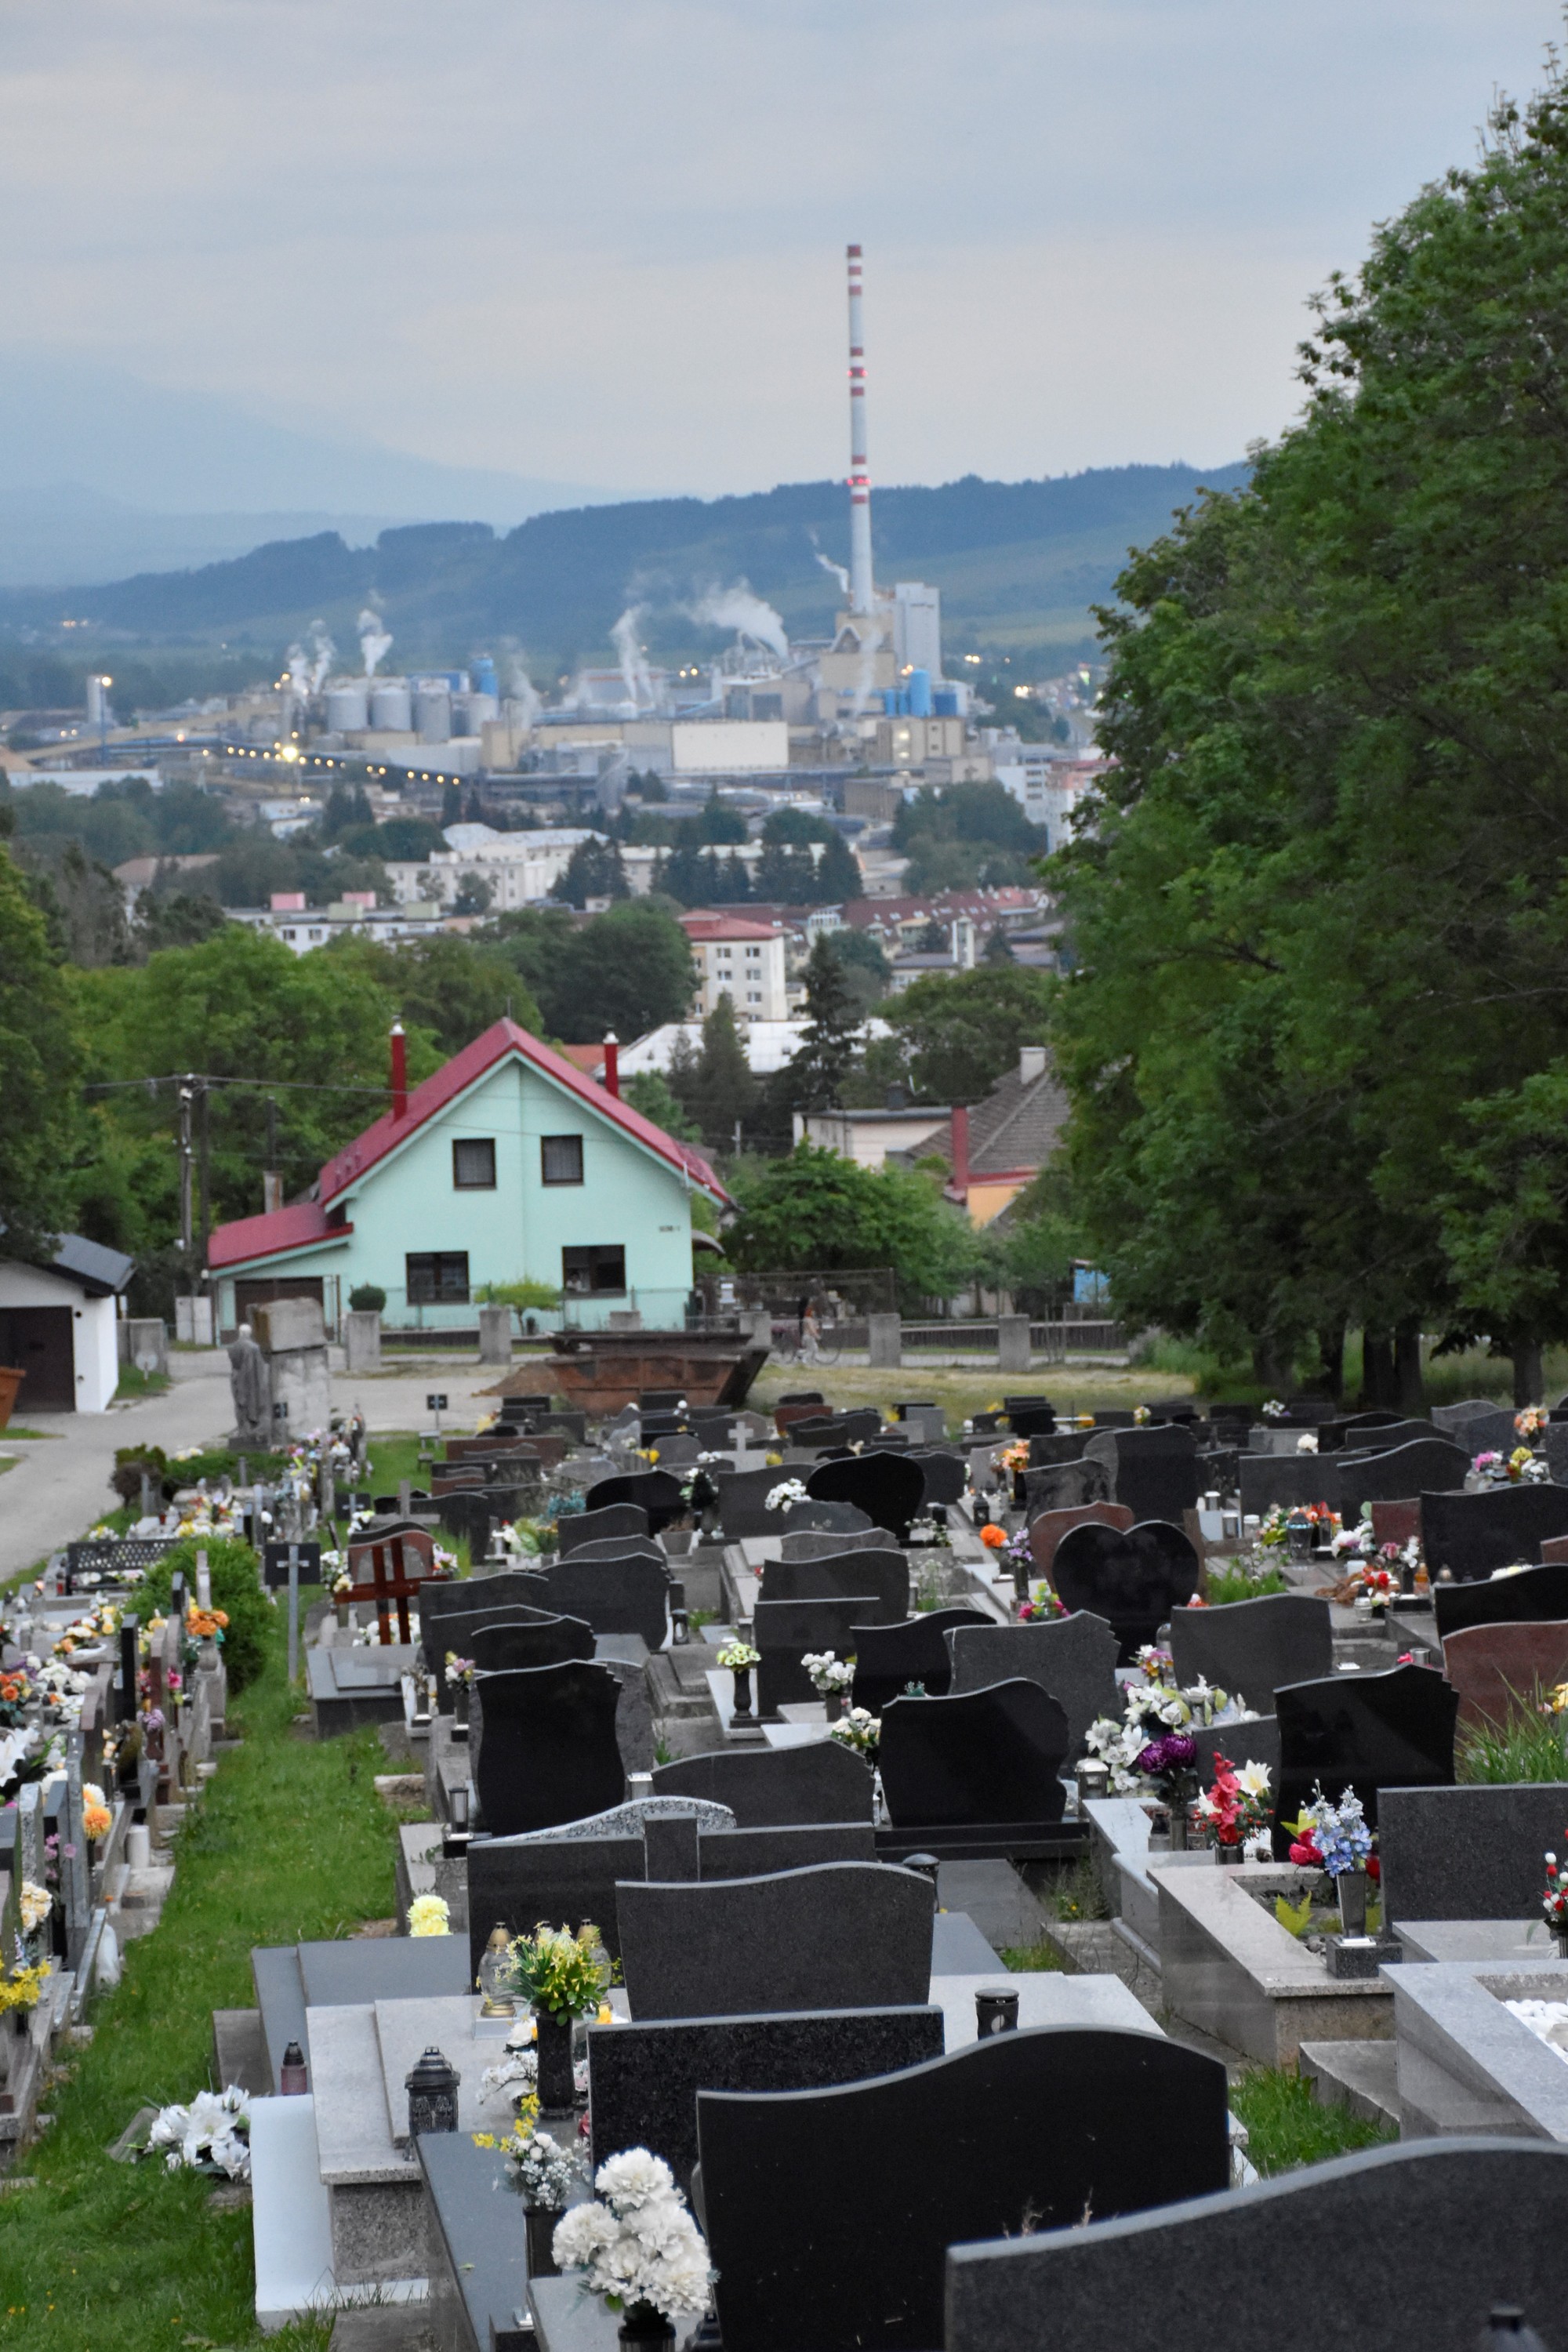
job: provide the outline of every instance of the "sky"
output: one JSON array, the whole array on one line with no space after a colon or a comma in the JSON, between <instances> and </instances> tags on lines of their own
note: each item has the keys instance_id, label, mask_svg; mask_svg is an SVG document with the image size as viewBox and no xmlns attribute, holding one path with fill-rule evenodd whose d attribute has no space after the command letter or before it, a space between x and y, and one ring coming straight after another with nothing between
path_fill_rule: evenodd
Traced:
<instances>
[{"instance_id":1,"label":"sky","mask_svg":"<svg viewBox=\"0 0 1568 2352\"><path fill-rule=\"evenodd\" d=\"M846 470L844 244L865 244L872 481L1034 477L1133 461L1223 463L1289 421L1309 292L1365 253L1370 228L1451 164L1469 162L1494 92L1529 93L1563 18L1555 0L6 0L0 42L0 201L7 226L0 361L114 366L155 387L216 396L275 426L394 448L440 464L643 492L726 493Z\"/></svg>"}]
</instances>

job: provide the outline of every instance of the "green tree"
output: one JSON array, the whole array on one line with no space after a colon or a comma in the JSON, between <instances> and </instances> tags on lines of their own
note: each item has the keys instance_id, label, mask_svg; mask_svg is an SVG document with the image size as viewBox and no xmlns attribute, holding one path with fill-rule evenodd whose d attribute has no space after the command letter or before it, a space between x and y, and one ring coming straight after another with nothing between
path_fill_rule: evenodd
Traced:
<instances>
[{"instance_id":1,"label":"green tree","mask_svg":"<svg viewBox=\"0 0 1568 2352\"><path fill-rule=\"evenodd\" d=\"M672 1066L670 1086L710 1150L733 1151L737 1127L743 1129L752 1118L759 1092L729 996L722 996L702 1024L701 1046L692 1059L682 1054Z\"/></svg>"},{"instance_id":2,"label":"green tree","mask_svg":"<svg viewBox=\"0 0 1568 2352\"><path fill-rule=\"evenodd\" d=\"M1006 1070L1016 1067L1021 1045L1044 1042L1049 1022L1054 977L1012 963L984 964L954 974L932 973L917 980L886 1008L885 1016L905 1043L913 1081L927 1100L970 1103L984 1096Z\"/></svg>"},{"instance_id":3,"label":"green tree","mask_svg":"<svg viewBox=\"0 0 1568 2352\"><path fill-rule=\"evenodd\" d=\"M614 900L628 898L629 891L618 845L595 834L578 844L552 893L562 903L583 908L590 899Z\"/></svg>"},{"instance_id":4,"label":"green tree","mask_svg":"<svg viewBox=\"0 0 1568 2352\"><path fill-rule=\"evenodd\" d=\"M829 1150L803 1142L784 1158L751 1166L734 1179L741 1213L725 1236L730 1261L743 1269L851 1270L889 1266L898 1273L901 1297L911 1307L923 1298L949 1298L972 1280L983 1254L966 1217L943 1199L939 1180L922 1171L869 1171Z\"/></svg>"},{"instance_id":5,"label":"green tree","mask_svg":"<svg viewBox=\"0 0 1568 2352\"><path fill-rule=\"evenodd\" d=\"M617 905L593 921L572 929L561 943L556 963L544 990L542 1006L552 1033L574 1043L596 1043L609 1030L627 1044L655 1028L688 1017L698 980L686 934L667 912L640 899Z\"/></svg>"},{"instance_id":6,"label":"green tree","mask_svg":"<svg viewBox=\"0 0 1568 2352\"><path fill-rule=\"evenodd\" d=\"M8 1255L37 1250L69 1224L74 1212L70 1171L77 1138L76 1085L82 1066L70 995L26 880L4 846L0 846L0 1214Z\"/></svg>"},{"instance_id":7,"label":"green tree","mask_svg":"<svg viewBox=\"0 0 1568 2352\"><path fill-rule=\"evenodd\" d=\"M792 1108L806 1111L835 1108L855 1057L858 1034L862 1017L843 963L829 944L827 934L817 934L805 969L805 1006L807 1023L799 1047L787 1066L787 1091Z\"/></svg>"},{"instance_id":8,"label":"green tree","mask_svg":"<svg viewBox=\"0 0 1568 2352\"><path fill-rule=\"evenodd\" d=\"M651 1070L635 1074L622 1081L621 1094L625 1101L676 1139L696 1143L701 1140L700 1129L674 1093L663 1073Z\"/></svg>"},{"instance_id":9,"label":"green tree","mask_svg":"<svg viewBox=\"0 0 1568 2352\"><path fill-rule=\"evenodd\" d=\"M440 934L433 938L392 944L353 934L332 942L323 952L372 981L406 1024L426 1032L442 1060L457 1055L497 1021L509 1015L529 1032L540 1033L545 1023L523 979L498 944L479 935Z\"/></svg>"}]
</instances>

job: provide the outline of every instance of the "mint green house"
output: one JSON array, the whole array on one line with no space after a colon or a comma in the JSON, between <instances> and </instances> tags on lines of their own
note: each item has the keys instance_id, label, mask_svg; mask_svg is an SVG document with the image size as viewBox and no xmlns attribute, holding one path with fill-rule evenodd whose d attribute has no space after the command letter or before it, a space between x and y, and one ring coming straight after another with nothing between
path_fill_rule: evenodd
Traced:
<instances>
[{"instance_id":1,"label":"mint green house","mask_svg":"<svg viewBox=\"0 0 1568 2352\"><path fill-rule=\"evenodd\" d=\"M538 1315L539 1328L602 1326L613 1313L637 1310L647 1328L680 1328L692 1285L692 1192L725 1206L729 1199L707 1161L510 1021L500 1021L411 1093L400 1087L402 1034L395 1033L392 1108L323 1167L307 1200L216 1228L208 1245L209 1281L220 1330L230 1333L253 1307L279 1297L315 1296L334 1330L355 1286L373 1284L385 1292L388 1328L473 1328L479 1286L531 1278L563 1292L563 1309Z\"/></svg>"}]
</instances>

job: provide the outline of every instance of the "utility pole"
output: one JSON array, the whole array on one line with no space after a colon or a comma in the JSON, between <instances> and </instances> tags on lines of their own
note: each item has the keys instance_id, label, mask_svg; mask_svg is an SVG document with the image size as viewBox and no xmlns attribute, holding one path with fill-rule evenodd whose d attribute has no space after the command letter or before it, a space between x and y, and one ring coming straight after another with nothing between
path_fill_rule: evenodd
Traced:
<instances>
[{"instance_id":1,"label":"utility pole","mask_svg":"<svg viewBox=\"0 0 1568 2352\"><path fill-rule=\"evenodd\" d=\"M277 1101L269 1096L266 1102L266 1148L263 1175L263 1213L269 1213L283 1206L281 1176L279 1169Z\"/></svg>"},{"instance_id":2,"label":"utility pole","mask_svg":"<svg viewBox=\"0 0 1568 2352\"><path fill-rule=\"evenodd\" d=\"M181 1244L188 1296L190 1291L193 1246L193 1190L192 1114L194 1096L194 1074L187 1074L179 1089L179 1127Z\"/></svg>"},{"instance_id":3,"label":"utility pole","mask_svg":"<svg viewBox=\"0 0 1568 2352\"><path fill-rule=\"evenodd\" d=\"M199 1102L199 1223L201 1241L201 1268L205 1270L210 1226L210 1137L209 1118L210 1088L204 1079L201 1085Z\"/></svg>"}]
</instances>

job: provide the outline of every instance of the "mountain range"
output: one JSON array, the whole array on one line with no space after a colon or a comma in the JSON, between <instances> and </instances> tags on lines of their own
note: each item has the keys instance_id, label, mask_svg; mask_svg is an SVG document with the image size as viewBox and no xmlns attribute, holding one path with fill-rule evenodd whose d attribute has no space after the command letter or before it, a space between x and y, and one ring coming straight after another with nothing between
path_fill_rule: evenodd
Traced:
<instances>
[{"instance_id":1,"label":"mountain range","mask_svg":"<svg viewBox=\"0 0 1568 2352\"><path fill-rule=\"evenodd\" d=\"M637 635L657 656L672 659L718 641L696 611L710 592L743 583L775 609L793 637L826 634L842 594L834 569L847 561L847 506L843 484L821 480L742 497L647 499L559 505L499 532L489 520L404 523L358 534L341 526L272 539L226 560L104 582L0 592L0 623L47 640L65 617L111 641L253 646L271 657L281 641L319 619L347 646L362 606L374 604L395 642L389 667L463 658L478 650L520 649L533 670L610 658L611 632L622 612L638 606ZM1226 491L1247 479L1247 466L1131 466L1010 484L968 477L936 488L894 487L873 494L878 577L925 579L942 589L948 646L1070 658L1093 636L1089 605L1109 597L1129 548L1156 538L1202 486Z\"/></svg>"}]
</instances>

